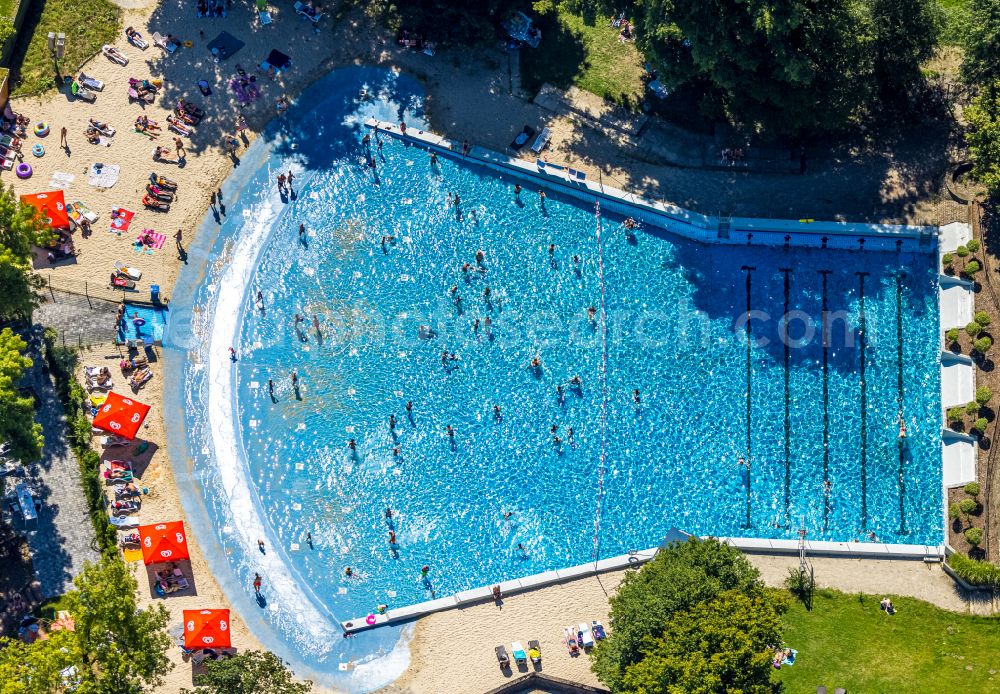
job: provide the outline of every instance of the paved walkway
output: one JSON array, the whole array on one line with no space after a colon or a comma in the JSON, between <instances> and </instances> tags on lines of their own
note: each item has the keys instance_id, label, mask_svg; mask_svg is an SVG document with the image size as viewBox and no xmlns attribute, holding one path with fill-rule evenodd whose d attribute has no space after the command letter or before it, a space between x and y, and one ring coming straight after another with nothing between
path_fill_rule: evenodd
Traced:
<instances>
[{"instance_id":1,"label":"paved walkway","mask_svg":"<svg viewBox=\"0 0 1000 694\"><path fill-rule=\"evenodd\" d=\"M85 561L98 561L99 555L95 548L95 534L81 485L78 463L68 443L65 416L49 374L43 374L41 369L44 359L38 349L39 339L29 346L29 355L34 361L34 366L26 376L25 383L33 388L37 403L37 420L43 425L45 444L42 460L31 469L30 481L42 505L37 527L28 537L35 572L45 598L61 595L70 588L72 579L79 573ZM35 326L39 336L42 328Z\"/></svg>"},{"instance_id":2,"label":"paved walkway","mask_svg":"<svg viewBox=\"0 0 1000 694\"><path fill-rule=\"evenodd\" d=\"M118 305L111 302L59 291L50 291L46 289L44 295L45 302L34 313L34 319L39 324L55 328L67 345L82 346L112 342L115 338L114 324Z\"/></svg>"}]
</instances>

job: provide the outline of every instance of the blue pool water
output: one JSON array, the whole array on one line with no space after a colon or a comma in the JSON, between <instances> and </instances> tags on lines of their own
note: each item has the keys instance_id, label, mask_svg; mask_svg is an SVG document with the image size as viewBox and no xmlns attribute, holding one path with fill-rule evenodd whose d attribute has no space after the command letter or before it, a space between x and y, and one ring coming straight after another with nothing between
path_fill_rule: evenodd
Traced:
<instances>
[{"instance_id":1,"label":"blue pool water","mask_svg":"<svg viewBox=\"0 0 1000 694\"><path fill-rule=\"evenodd\" d=\"M516 199L512 180L444 156L432 167L425 151L386 139L374 172L366 166L360 123L368 116L419 125L420 93L414 82L377 70L360 68L332 73L272 133L270 149L247 154L238 193L214 246L205 249L190 289L175 291L169 346L186 354L180 400L199 507L233 573L229 589L250 625L270 628L293 649L293 661L350 690L371 688L399 666L396 628L340 639L336 622L366 614L380 604L400 606L486 584L656 545L672 526L694 534L793 539L803 523L813 539L939 544L941 533L937 293L934 254L703 246L646 226L629 239L619 216L603 214L599 225L593 208L549 192L543 205L532 184ZM254 606L244 590L255 570L264 572L266 601ZM272 183L277 172L296 171L295 195L281 200ZM833 318L827 348L821 339L824 308ZM484 271L461 272L482 249ZM910 435L897 439L900 402ZM779 337L788 315L789 349ZM343 673L338 666L351 660L363 665ZM257 552L256 538L267 538L267 553ZM459 357L442 364L442 351Z\"/></svg>"},{"instance_id":2,"label":"blue pool water","mask_svg":"<svg viewBox=\"0 0 1000 694\"><path fill-rule=\"evenodd\" d=\"M162 340L167 323L169 314L166 307L142 305L126 303L126 315L118 327L117 338L118 342L140 338L153 339L157 341ZM139 322L135 321L138 316Z\"/></svg>"}]
</instances>

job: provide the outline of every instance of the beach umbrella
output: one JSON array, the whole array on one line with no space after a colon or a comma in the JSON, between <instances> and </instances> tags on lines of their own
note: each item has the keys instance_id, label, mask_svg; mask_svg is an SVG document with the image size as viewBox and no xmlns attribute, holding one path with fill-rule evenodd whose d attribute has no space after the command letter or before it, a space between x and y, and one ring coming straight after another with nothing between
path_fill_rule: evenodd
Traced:
<instances>
[{"instance_id":1,"label":"beach umbrella","mask_svg":"<svg viewBox=\"0 0 1000 694\"><path fill-rule=\"evenodd\" d=\"M135 438L137 432L150 408L150 406L121 395L112 391L108 393L107 398L93 419L93 426L110 433L131 440Z\"/></svg>"},{"instance_id":2,"label":"beach umbrella","mask_svg":"<svg viewBox=\"0 0 1000 694\"><path fill-rule=\"evenodd\" d=\"M200 610L183 610L184 632L184 647L189 650L205 648L229 648L231 644L230 637L230 613L228 609L204 609Z\"/></svg>"},{"instance_id":3,"label":"beach umbrella","mask_svg":"<svg viewBox=\"0 0 1000 694\"><path fill-rule=\"evenodd\" d=\"M177 561L189 559L189 555L184 528L183 521L170 522L139 526L138 530L145 565L147 565L169 561Z\"/></svg>"},{"instance_id":4,"label":"beach umbrella","mask_svg":"<svg viewBox=\"0 0 1000 694\"><path fill-rule=\"evenodd\" d=\"M20 196L21 202L34 208L40 212L44 221L54 229L69 229L69 218L63 190L52 191Z\"/></svg>"}]
</instances>

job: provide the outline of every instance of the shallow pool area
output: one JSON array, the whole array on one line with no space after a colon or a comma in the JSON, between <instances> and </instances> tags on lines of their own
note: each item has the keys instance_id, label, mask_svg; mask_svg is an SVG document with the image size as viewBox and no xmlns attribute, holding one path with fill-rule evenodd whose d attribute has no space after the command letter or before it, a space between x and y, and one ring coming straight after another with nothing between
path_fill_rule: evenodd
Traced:
<instances>
[{"instance_id":1,"label":"shallow pool area","mask_svg":"<svg viewBox=\"0 0 1000 694\"><path fill-rule=\"evenodd\" d=\"M125 302L125 315L119 324L116 337L117 342L122 343L127 341L140 339L159 343L163 338L169 318L169 312L168 307L145 304L138 304Z\"/></svg>"},{"instance_id":2,"label":"shallow pool area","mask_svg":"<svg viewBox=\"0 0 1000 694\"><path fill-rule=\"evenodd\" d=\"M177 380L166 407L183 431L170 455L192 460L181 480L187 510L230 597L267 646L278 645L295 666L349 691L369 690L393 678L407 664L398 626L341 638L343 620L514 578L655 546L672 527L698 535L795 539L803 526L811 539L938 545L942 534L938 301L935 253L705 245L626 218L520 178L487 169L458 155L431 156L421 148L361 128L368 116L420 127L421 91L409 78L372 68L352 68L326 76L249 152L226 190L228 211L220 232L201 235L175 291L166 343ZM256 601L246 587L257 570L265 576L264 600ZM292 193L278 193L274 177L291 169L295 175Z\"/></svg>"}]
</instances>

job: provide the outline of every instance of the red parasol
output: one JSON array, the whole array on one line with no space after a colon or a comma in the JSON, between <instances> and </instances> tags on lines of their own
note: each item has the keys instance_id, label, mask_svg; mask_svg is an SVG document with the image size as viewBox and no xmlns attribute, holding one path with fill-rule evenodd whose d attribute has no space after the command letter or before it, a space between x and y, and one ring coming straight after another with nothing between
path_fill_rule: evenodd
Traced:
<instances>
[{"instance_id":1,"label":"red parasol","mask_svg":"<svg viewBox=\"0 0 1000 694\"><path fill-rule=\"evenodd\" d=\"M106 400L93 419L93 426L113 434L131 440L135 438L137 432L150 408L150 406L113 392L108 393Z\"/></svg>"},{"instance_id":2,"label":"red parasol","mask_svg":"<svg viewBox=\"0 0 1000 694\"><path fill-rule=\"evenodd\" d=\"M200 610L183 610L184 630L184 647L189 650L205 648L229 648L231 644L230 635L230 613L228 609L204 609Z\"/></svg>"},{"instance_id":3,"label":"red parasol","mask_svg":"<svg viewBox=\"0 0 1000 694\"><path fill-rule=\"evenodd\" d=\"M38 210L45 221L54 229L68 229L70 224L63 191L62 190L20 196L21 202Z\"/></svg>"},{"instance_id":4,"label":"red parasol","mask_svg":"<svg viewBox=\"0 0 1000 694\"><path fill-rule=\"evenodd\" d=\"M173 522L139 526L138 530L145 565L163 562L190 559L182 520Z\"/></svg>"}]
</instances>

